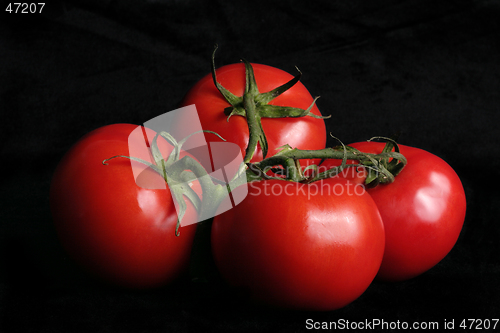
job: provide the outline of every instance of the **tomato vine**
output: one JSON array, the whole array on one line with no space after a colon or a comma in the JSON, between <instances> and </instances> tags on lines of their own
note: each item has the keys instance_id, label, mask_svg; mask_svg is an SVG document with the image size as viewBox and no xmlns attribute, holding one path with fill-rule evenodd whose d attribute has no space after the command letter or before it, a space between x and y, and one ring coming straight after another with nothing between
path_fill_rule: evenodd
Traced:
<instances>
[{"instance_id":1,"label":"tomato vine","mask_svg":"<svg viewBox=\"0 0 500 333\"><path fill-rule=\"evenodd\" d=\"M86 264L100 270L104 277L132 285L157 285L173 278L189 263L193 278L204 279L212 251L227 278L253 290L258 298L297 308L334 309L354 300L365 290L378 271L379 278L390 280L407 279L422 273L441 260L455 244L465 217L465 196L459 178L447 164L432 154L399 144L392 138L376 136L361 144L346 145L334 136L340 145L326 148L324 118L315 105L316 101L300 82L301 71L294 77L278 69L245 61L218 72L228 89L218 81L215 66L216 47L212 54L211 74L204 77L185 98L185 103L201 102L204 112L199 113L200 123L216 127L219 131L204 129L193 133L186 115L181 115L171 129L183 129L178 133L158 132L131 124L111 126L95 131L70 151L56 175L51 196L55 218L68 247ZM184 144L195 134L200 132L214 135L221 141L226 134L244 156L230 181L217 179L196 157L183 149ZM102 182L89 182L83 177L74 190L67 184L80 165L83 157L89 155L96 159L83 174L88 178L105 178L113 185L100 196L105 213L88 208ZM142 171L150 181L159 181L159 187L143 187L126 163L109 161L122 157L147 166ZM142 245L155 239L154 252L160 253L150 263L149 272L139 275L130 268L141 265L151 255ZM322 193L332 188L349 189L349 185L359 186L362 181L368 190L359 195ZM277 195L257 196L269 184L283 191L297 190L284 200ZM271 224L276 234L288 236L275 241L262 232L262 227ZM110 252L106 239L97 236L115 229L120 231L111 233L116 245ZM187 225L201 222L199 226L185 228L188 239L176 237L185 217ZM345 178L340 174L347 170L367 170L363 177ZM129 190L126 201L130 206L122 210L123 203L115 201L115 194ZM250 199L234 204L234 194L248 189ZM121 260L120 268L125 278L107 266L107 261ZM288 291L306 285L312 289L298 297ZM357 287L339 298L339 291L357 279ZM274 98L286 95L291 106L275 105ZM283 120L284 126L266 118L296 118L309 117L314 119ZM260 72L266 85L260 93L255 74ZM305 196L305 190L321 189L321 195ZM333 262L329 266L316 257L319 252ZM229 195L232 202L229 210L221 211ZM143 221L150 229L140 233L135 228L144 228ZM108 251L109 259L102 259L100 251ZM313 277L307 274L312 268L320 272ZM160 226L160 220L168 221L168 228ZM268 249L253 248L252 241ZM330 292L330 301L325 301L325 290ZM242 117L225 126L231 117ZM167 231L170 238L166 243L162 235ZM338 273L336 282L332 283L331 276ZM126 227L120 224L120 219L127 220ZM307 135L296 129L307 128ZM136 150L131 152L130 137ZM269 129L269 144L264 128ZM288 252L292 247L304 250ZM89 247L99 249L88 254ZM164 269L168 260L172 268ZM135 243L125 255L130 243ZM432 168L423 165L432 162ZM241 79L244 72L245 87ZM156 275L152 281L148 274Z\"/></svg>"}]
</instances>

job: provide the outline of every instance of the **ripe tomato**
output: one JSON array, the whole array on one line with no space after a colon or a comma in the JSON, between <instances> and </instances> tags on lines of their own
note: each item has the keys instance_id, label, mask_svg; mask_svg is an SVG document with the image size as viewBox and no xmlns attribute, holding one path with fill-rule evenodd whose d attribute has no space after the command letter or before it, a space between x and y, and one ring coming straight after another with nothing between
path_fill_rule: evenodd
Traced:
<instances>
[{"instance_id":1,"label":"ripe tomato","mask_svg":"<svg viewBox=\"0 0 500 333\"><path fill-rule=\"evenodd\" d=\"M149 151L145 146L145 135L151 140L155 133L148 129L129 124L115 124L96 129L85 136L71 148L59 164L53 177L50 194L51 209L55 226L62 244L71 256L93 274L116 285L141 288L159 286L170 282L180 275L187 266L196 226L187 224L196 219L196 212L191 202L187 201L188 208L184 217L179 236L175 236L177 215L171 194L162 177L150 168L146 168L138 162L123 158L116 158L103 165L103 160L116 155L129 155L149 161ZM172 148L161 136L158 141L158 145L165 158ZM144 169L135 180L132 167Z\"/></svg>"},{"instance_id":2,"label":"ripe tomato","mask_svg":"<svg viewBox=\"0 0 500 333\"><path fill-rule=\"evenodd\" d=\"M462 184L458 176L450 166L440 158L424 150L403 145L399 145L400 151L407 159L408 163L397 177L393 183L380 185L368 190L378 207L384 223L386 236L386 245L384 257L377 279L391 281L406 280L424 273L443 259L454 246L458 238L464 222L466 209L466 199ZM386 144L378 142L361 142L348 145L364 152L371 153L380 153ZM363 169L358 175L349 173L345 177L360 183L366 175ZM326 160L324 166L337 164L340 162Z\"/></svg>"},{"instance_id":3,"label":"ripe tomato","mask_svg":"<svg viewBox=\"0 0 500 333\"><path fill-rule=\"evenodd\" d=\"M358 298L368 287L378 272L384 249L384 235L383 224L375 203L362 186L357 186L343 179L329 179L308 184L278 180L260 181L249 183L248 196L236 207L215 217L212 226L212 248L215 262L222 276L233 286L242 291L258 302L280 307L310 310L333 310L344 306Z\"/></svg>"},{"instance_id":4,"label":"ripe tomato","mask_svg":"<svg viewBox=\"0 0 500 333\"><path fill-rule=\"evenodd\" d=\"M224 109L230 105L215 86L211 73L201 79L187 94L182 102L182 106L196 105L202 129L213 131L229 142L236 143L240 148L244 157L249 138L248 124L244 117L236 115L230 117L228 122ZM323 149L326 144L326 130L324 120L307 116L297 118L262 118L262 127L267 138L268 146L268 156L274 155L279 147L288 144L293 148L306 149ZM221 67L216 70L217 81L236 96L242 96L245 90L245 67L242 62ZM252 64L258 89L261 93L268 92L290 80L294 77L286 72L276 68L260 64ZM313 102L313 98L301 82L297 82L294 86L271 101L269 104L307 109ZM185 137L198 129L189 128L193 121L188 114L178 118L178 126L174 126L174 134L180 138ZM259 161L263 159L261 147L258 147L251 161ZM315 104L310 111L320 117L322 115ZM220 141L220 139L210 134L206 134L208 141Z\"/></svg>"}]
</instances>

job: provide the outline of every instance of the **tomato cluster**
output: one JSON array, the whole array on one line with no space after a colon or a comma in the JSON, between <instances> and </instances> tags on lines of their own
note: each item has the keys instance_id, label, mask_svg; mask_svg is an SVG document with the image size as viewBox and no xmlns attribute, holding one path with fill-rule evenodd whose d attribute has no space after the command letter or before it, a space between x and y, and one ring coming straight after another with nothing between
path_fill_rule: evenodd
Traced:
<instances>
[{"instance_id":1,"label":"tomato cluster","mask_svg":"<svg viewBox=\"0 0 500 333\"><path fill-rule=\"evenodd\" d=\"M232 190L231 196L244 191L242 203L211 218L210 240L214 262L222 277L229 285L255 301L284 308L315 310L334 310L353 302L367 289L374 279L399 282L422 274L443 259L456 243L465 218L466 199L460 179L449 165L437 156L420 149L396 144L369 141L326 149L325 121L309 93L296 77L273 67L245 62L221 67L198 82L186 95L182 105L196 105L202 127L239 146L245 158L244 168L249 182ZM195 157L183 151L170 136L130 124L113 124L98 129L83 137L65 156L54 173L50 196L54 221L61 240L68 253L91 272L112 283L135 288L156 287L172 282L186 272L190 263L200 211L206 198L218 203L232 199L228 195L217 198L216 184L202 183ZM190 135L190 121L180 116L173 127L178 138ZM190 184L181 197L171 192L171 186L181 179ZM139 176L133 171L140 167L142 171ZM181 217L176 208L183 206Z\"/></svg>"}]
</instances>

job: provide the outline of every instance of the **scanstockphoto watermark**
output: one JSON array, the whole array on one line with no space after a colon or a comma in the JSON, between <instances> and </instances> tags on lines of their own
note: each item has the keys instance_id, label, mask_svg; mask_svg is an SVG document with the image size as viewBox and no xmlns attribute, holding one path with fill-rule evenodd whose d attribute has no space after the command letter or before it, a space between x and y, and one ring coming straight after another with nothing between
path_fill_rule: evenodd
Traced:
<instances>
[{"instance_id":1,"label":"scanstockphoto watermark","mask_svg":"<svg viewBox=\"0 0 500 333\"><path fill-rule=\"evenodd\" d=\"M475 330L496 330L500 325L500 318L490 318L446 319L434 321L404 321L396 320L390 321L383 319L373 318L375 319L355 320L339 319L332 321L318 321L310 318L305 321L305 328L308 330L352 330L356 331L371 330L381 330L385 331L402 330L456 330L470 331Z\"/></svg>"},{"instance_id":2,"label":"scanstockphoto watermark","mask_svg":"<svg viewBox=\"0 0 500 333\"><path fill-rule=\"evenodd\" d=\"M342 196L346 195L351 196L362 196L366 191L365 186L361 184L357 184L352 182L339 183L331 182L333 183L319 181L308 184L298 184L294 182L281 181L279 182L263 182L257 186L257 182L250 182L248 185L249 190L247 195L256 196L279 196L283 195L288 196L294 196L298 195L307 196L308 200L317 196Z\"/></svg>"},{"instance_id":3,"label":"scanstockphoto watermark","mask_svg":"<svg viewBox=\"0 0 500 333\"><path fill-rule=\"evenodd\" d=\"M340 319L333 321L316 321L312 319L307 319L305 323L306 330L352 330L356 331L363 330L385 330L383 331L392 330L430 330L449 329L451 324L446 321L443 323L436 321L432 321L410 322L397 320L395 321L389 321L382 319L368 319L355 321L344 319Z\"/></svg>"}]
</instances>

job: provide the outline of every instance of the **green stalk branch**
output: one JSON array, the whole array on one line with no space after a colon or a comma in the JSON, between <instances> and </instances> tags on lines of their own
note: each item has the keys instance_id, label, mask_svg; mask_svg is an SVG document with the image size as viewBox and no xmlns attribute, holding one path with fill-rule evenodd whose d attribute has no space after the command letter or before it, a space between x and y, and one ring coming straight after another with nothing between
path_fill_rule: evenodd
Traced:
<instances>
[{"instance_id":1,"label":"green stalk branch","mask_svg":"<svg viewBox=\"0 0 500 333\"><path fill-rule=\"evenodd\" d=\"M300 182L311 182L336 176L343 170L350 167L364 167L370 170L370 178L367 178L367 184L374 181L377 183L388 183L393 182L396 175L403 169L407 162L406 158L400 153L396 143L392 141L388 141L386 147L381 154L373 154L362 152L354 148L342 145L342 147L336 148L326 148L319 150L307 150L293 149L287 146L275 155L253 164L247 173L250 173L250 180L275 178L283 179L283 177L273 177L268 175L268 172L277 166L281 166L286 180ZM296 162L302 159L342 159L342 164L321 173L315 173L308 178L304 176ZM357 164L346 164L347 160L359 161ZM395 151L388 150L395 147ZM262 171L256 173L255 170Z\"/></svg>"}]
</instances>

